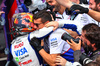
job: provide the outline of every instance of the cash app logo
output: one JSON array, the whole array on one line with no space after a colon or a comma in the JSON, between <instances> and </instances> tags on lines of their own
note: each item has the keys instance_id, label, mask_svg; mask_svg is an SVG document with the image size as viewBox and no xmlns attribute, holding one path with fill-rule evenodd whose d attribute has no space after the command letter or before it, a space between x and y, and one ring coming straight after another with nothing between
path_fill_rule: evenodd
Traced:
<instances>
[{"instance_id":1,"label":"cash app logo","mask_svg":"<svg viewBox=\"0 0 100 66\"><path fill-rule=\"evenodd\" d=\"M19 59L19 58L17 57L15 58L18 63Z\"/></svg>"}]
</instances>

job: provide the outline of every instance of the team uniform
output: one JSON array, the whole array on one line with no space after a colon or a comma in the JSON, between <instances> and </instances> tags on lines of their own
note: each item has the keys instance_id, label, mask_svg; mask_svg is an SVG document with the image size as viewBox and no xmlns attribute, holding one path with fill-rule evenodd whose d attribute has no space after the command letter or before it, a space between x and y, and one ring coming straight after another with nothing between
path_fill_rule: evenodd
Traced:
<instances>
[{"instance_id":1,"label":"team uniform","mask_svg":"<svg viewBox=\"0 0 100 66\"><path fill-rule=\"evenodd\" d=\"M62 15L58 12L57 11L56 16L57 18L55 20L55 21L59 21L63 19L66 20L70 20L70 15L67 15L67 12L65 10Z\"/></svg>"},{"instance_id":2,"label":"team uniform","mask_svg":"<svg viewBox=\"0 0 100 66\"><path fill-rule=\"evenodd\" d=\"M17 38L12 41L11 46L11 53L13 57L13 58L17 63L19 66L41 66L42 64L42 57L33 49L35 48L31 48L33 47L29 44L28 35L24 36L22 36Z\"/></svg>"},{"instance_id":3,"label":"team uniform","mask_svg":"<svg viewBox=\"0 0 100 66\"><path fill-rule=\"evenodd\" d=\"M72 25L76 25L77 27L77 31L75 32L80 32L78 34L80 35L82 31L82 27L87 24L92 23L94 23L100 26L99 22L98 22L91 17L87 14L83 13L85 14L79 14L75 15L77 14L72 14L73 12L72 11L68 11L66 8L64 12L62 15L57 12L56 17L60 17L61 18L56 18L56 21L58 21L60 25L62 22L63 25L61 27L67 24L73 24L69 26L71 27ZM81 6L86 7L88 8L89 6L90 5L80 4ZM74 31L71 29L70 29L70 30ZM69 29L68 27L67 29Z\"/></svg>"},{"instance_id":4,"label":"team uniform","mask_svg":"<svg viewBox=\"0 0 100 66\"><path fill-rule=\"evenodd\" d=\"M69 44L65 41L61 39L61 36L64 35L62 34L66 32L67 33L66 31L60 28L58 28L58 29L53 32L53 33L49 35L49 37L44 39L44 49L45 51L50 53L51 54L61 54L62 58L63 57L68 61L74 62L73 53L74 51L71 49Z\"/></svg>"},{"instance_id":5,"label":"team uniform","mask_svg":"<svg viewBox=\"0 0 100 66\"><path fill-rule=\"evenodd\" d=\"M67 24L72 24L77 26L77 30L79 33L80 34L81 34L83 26L84 26L90 23L94 23L98 25L99 25L99 23L88 15L86 14L78 14L75 18L74 20L62 20L58 21L58 22L60 26L58 27L62 27ZM70 25L70 27L71 27L71 26ZM72 29L71 28L71 30L72 30Z\"/></svg>"},{"instance_id":6,"label":"team uniform","mask_svg":"<svg viewBox=\"0 0 100 66\"><path fill-rule=\"evenodd\" d=\"M21 36L15 39L11 42L11 46L10 51L13 57L13 58L19 66L43 66L43 62L42 58L36 50L35 52L35 49L31 46L29 42L30 42L31 38L36 37L39 39L41 39L45 37L54 31L52 31L53 29L53 27L51 27L47 28L45 27L39 30L35 30L37 31L31 32L31 33L27 35ZM44 32L45 30L45 34Z\"/></svg>"}]
</instances>

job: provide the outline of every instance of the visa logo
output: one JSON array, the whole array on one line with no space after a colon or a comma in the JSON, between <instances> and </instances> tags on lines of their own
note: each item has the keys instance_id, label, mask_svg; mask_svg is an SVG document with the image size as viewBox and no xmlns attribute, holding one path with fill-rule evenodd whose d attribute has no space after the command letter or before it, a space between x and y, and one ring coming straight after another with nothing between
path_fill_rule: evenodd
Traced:
<instances>
[{"instance_id":1,"label":"visa logo","mask_svg":"<svg viewBox=\"0 0 100 66\"><path fill-rule=\"evenodd\" d=\"M16 56L20 56L28 52L24 46L22 49L15 51L14 51Z\"/></svg>"},{"instance_id":2,"label":"visa logo","mask_svg":"<svg viewBox=\"0 0 100 66\"><path fill-rule=\"evenodd\" d=\"M50 40L53 41L57 40L57 38L53 38L53 39Z\"/></svg>"}]
</instances>

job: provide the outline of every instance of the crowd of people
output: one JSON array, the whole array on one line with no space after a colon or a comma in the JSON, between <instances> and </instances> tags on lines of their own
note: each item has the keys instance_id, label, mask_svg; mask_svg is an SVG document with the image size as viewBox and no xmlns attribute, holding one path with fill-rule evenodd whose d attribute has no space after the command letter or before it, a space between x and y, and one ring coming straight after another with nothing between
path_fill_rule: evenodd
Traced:
<instances>
[{"instance_id":1,"label":"crowd of people","mask_svg":"<svg viewBox=\"0 0 100 66\"><path fill-rule=\"evenodd\" d=\"M9 66L10 61L13 60L17 66L58 66L82 66L99 66L100 64L100 40L100 22L99 16L100 12L100 0L88 0L90 1L84 0L46 0L43 4L42 0L24 0L24 3L29 10L28 14L27 12L26 12L15 14L14 14L12 18L14 18L14 25L12 28L15 30L12 30L13 36L14 38L11 43L10 52L8 58L10 58L10 59L6 64L6 66ZM0 10L0 14L5 12L1 11Z\"/></svg>"}]
</instances>

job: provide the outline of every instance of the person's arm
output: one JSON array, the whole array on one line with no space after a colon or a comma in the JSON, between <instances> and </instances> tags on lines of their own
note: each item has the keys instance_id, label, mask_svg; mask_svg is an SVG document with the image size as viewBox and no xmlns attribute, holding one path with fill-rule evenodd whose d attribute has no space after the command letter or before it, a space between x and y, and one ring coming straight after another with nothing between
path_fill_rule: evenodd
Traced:
<instances>
[{"instance_id":1,"label":"person's arm","mask_svg":"<svg viewBox=\"0 0 100 66\"><path fill-rule=\"evenodd\" d=\"M69 33L73 38L76 38L78 36L77 32L67 29L63 28L63 29Z\"/></svg>"},{"instance_id":2,"label":"person's arm","mask_svg":"<svg viewBox=\"0 0 100 66\"><path fill-rule=\"evenodd\" d=\"M75 11L75 10L79 10L79 13L86 13L93 18L99 22L100 22L100 15L99 17L100 13L100 12L99 12L92 10L91 10L87 8L83 7L80 5L74 4L76 5L72 5L70 8L70 10ZM94 16L94 14L95 14L95 15Z\"/></svg>"},{"instance_id":3,"label":"person's arm","mask_svg":"<svg viewBox=\"0 0 100 66\"><path fill-rule=\"evenodd\" d=\"M57 56L55 61L56 63L56 65L60 65L65 66L65 65L68 61L62 57L61 56Z\"/></svg>"},{"instance_id":4,"label":"person's arm","mask_svg":"<svg viewBox=\"0 0 100 66\"><path fill-rule=\"evenodd\" d=\"M79 40L79 43L75 43L71 38L70 42L71 41L70 43L67 39L67 43L70 45L71 49L75 50L73 51L80 50L81 50L81 40Z\"/></svg>"},{"instance_id":5,"label":"person's arm","mask_svg":"<svg viewBox=\"0 0 100 66\"><path fill-rule=\"evenodd\" d=\"M45 27L41 29L37 30L36 30L30 33L29 38L30 36L30 41L31 39L31 38L35 37L39 39L43 39L45 37L49 35L53 32L53 27L52 26L47 28Z\"/></svg>"},{"instance_id":6,"label":"person's arm","mask_svg":"<svg viewBox=\"0 0 100 66\"><path fill-rule=\"evenodd\" d=\"M43 49L42 48L39 52L39 53L43 58L50 66L54 66L55 64L56 57L60 55L61 54L49 54Z\"/></svg>"},{"instance_id":7,"label":"person's arm","mask_svg":"<svg viewBox=\"0 0 100 66\"><path fill-rule=\"evenodd\" d=\"M67 66L83 66L78 62L76 62L72 63L68 61L62 57L61 56L57 56L55 63L56 61L56 65Z\"/></svg>"},{"instance_id":8,"label":"person's arm","mask_svg":"<svg viewBox=\"0 0 100 66\"><path fill-rule=\"evenodd\" d=\"M0 11L0 16L2 13L6 13L4 11Z\"/></svg>"},{"instance_id":9,"label":"person's arm","mask_svg":"<svg viewBox=\"0 0 100 66\"><path fill-rule=\"evenodd\" d=\"M80 57L82 53L81 54L81 50L76 50L76 52L75 50L73 54L74 56L74 60L75 62L79 62Z\"/></svg>"},{"instance_id":10,"label":"person's arm","mask_svg":"<svg viewBox=\"0 0 100 66\"><path fill-rule=\"evenodd\" d=\"M74 4L69 0L56 0L58 3L68 8L69 8Z\"/></svg>"},{"instance_id":11,"label":"person's arm","mask_svg":"<svg viewBox=\"0 0 100 66\"><path fill-rule=\"evenodd\" d=\"M78 62L76 62L72 63L68 61L62 57L61 56L57 56L55 63L56 61L56 65L67 66L83 66Z\"/></svg>"},{"instance_id":12,"label":"person's arm","mask_svg":"<svg viewBox=\"0 0 100 66\"><path fill-rule=\"evenodd\" d=\"M31 39L30 43L34 48L34 49L38 51L39 53L48 64L52 66L56 64L55 63L56 56L61 55L57 53L55 54L48 54L41 46L41 40L40 40L35 37Z\"/></svg>"},{"instance_id":13,"label":"person's arm","mask_svg":"<svg viewBox=\"0 0 100 66\"><path fill-rule=\"evenodd\" d=\"M88 15L89 15L93 18L99 22L100 22L100 12L99 12L92 10L89 9ZM95 14L95 15L94 16L94 14Z\"/></svg>"},{"instance_id":14,"label":"person's arm","mask_svg":"<svg viewBox=\"0 0 100 66\"><path fill-rule=\"evenodd\" d=\"M67 39L67 41L71 48L72 49L74 50L74 54L73 52L74 56L74 60L75 62L79 62L80 55L82 54L81 51L81 40L79 40L79 43L75 43L71 38L71 42L70 43Z\"/></svg>"},{"instance_id":15,"label":"person's arm","mask_svg":"<svg viewBox=\"0 0 100 66\"><path fill-rule=\"evenodd\" d=\"M52 21L46 24L45 27L48 27L53 26L55 28L52 30L58 29L56 28L60 27L68 29L71 29L72 31L76 31L78 34L82 32L81 31L82 26L81 25L80 27L81 23L77 21L67 20L62 20L58 21Z\"/></svg>"}]
</instances>

